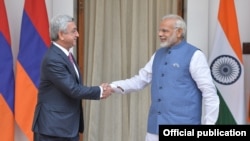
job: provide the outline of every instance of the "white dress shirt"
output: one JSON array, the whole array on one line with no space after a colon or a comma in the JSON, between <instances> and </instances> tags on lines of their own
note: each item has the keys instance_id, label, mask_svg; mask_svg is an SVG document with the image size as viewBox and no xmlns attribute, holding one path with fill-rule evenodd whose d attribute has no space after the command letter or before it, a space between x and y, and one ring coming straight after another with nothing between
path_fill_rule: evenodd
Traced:
<instances>
[{"instance_id":1,"label":"white dress shirt","mask_svg":"<svg viewBox=\"0 0 250 141\"><path fill-rule=\"evenodd\" d=\"M190 71L192 77L201 91L202 93L204 110L203 108L203 124L215 124L217 120L219 112L219 100L215 86L212 79L210 69L209 67L205 56L204 53L199 50L197 50L194 54L191 60L190 65L189 71ZM149 61L144 67L139 70L139 74L136 75L128 79L116 81L112 82L111 85L115 92L116 93L126 94L140 90L144 88L150 83L151 83L152 77L152 66L155 54L154 54Z\"/></svg>"}]
</instances>

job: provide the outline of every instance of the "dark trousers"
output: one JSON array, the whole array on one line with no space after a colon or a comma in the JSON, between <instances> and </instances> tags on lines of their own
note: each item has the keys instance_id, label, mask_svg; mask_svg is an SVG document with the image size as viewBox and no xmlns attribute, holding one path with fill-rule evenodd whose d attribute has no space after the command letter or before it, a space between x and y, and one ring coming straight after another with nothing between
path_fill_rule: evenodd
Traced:
<instances>
[{"instance_id":1,"label":"dark trousers","mask_svg":"<svg viewBox=\"0 0 250 141\"><path fill-rule=\"evenodd\" d=\"M62 137L50 136L37 133L34 133L34 141L79 141L79 135L75 136L77 137L69 138Z\"/></svg>"}]
</instances>

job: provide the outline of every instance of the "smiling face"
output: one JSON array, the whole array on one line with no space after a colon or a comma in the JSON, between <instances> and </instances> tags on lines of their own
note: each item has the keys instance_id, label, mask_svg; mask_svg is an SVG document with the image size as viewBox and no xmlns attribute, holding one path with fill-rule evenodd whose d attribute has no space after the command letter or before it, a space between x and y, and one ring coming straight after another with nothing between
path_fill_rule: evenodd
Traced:
<instances>
[{"instance_id":1,"label":"smiling face","mask_svg":"<svg viewBox=\"0 0 250 141\"><path fill-rule=\"evenodd\" d=\"M62 46L68 50L72 47L76 45L77 38L79 37L79 32L78 34L77 28L74 22L69 22L67 25L66 31L59 31L58 36L59 34L59 38L58 43Z\"/></svg>"},{"instance_id":2,"label":"smiling face","mask_svg":"<svg viewBox=\"0 0 250 141\"><path fill-rule=\"evenodd\" d=\"M180 41L181 43L182 37L182 29L178 27L174 26L176 25L176 20L174 19L166 19L162 21L161 21L158 33L158 35L160 39L161 44L159 45L162 47L170 47L179 43Z\"/></svg>"}]
</instances>

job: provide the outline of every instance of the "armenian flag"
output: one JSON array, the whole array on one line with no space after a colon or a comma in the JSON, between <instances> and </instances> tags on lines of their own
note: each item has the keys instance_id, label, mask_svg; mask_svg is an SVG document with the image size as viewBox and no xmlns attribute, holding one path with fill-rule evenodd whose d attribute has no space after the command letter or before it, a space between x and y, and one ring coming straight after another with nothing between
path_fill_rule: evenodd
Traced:
<instances>
[{"instance_id":1,"label":"armenian flag","mask_svg":"<svg viewBox=\"0 0 250 141\"><path fill-rule=\"evenodd\" d=\"M0 0L0 52L0 102L0 140L3 141L14 141L14 88L15 90L14 83L13 60L13 59L11 47L11 42L9 28L8 22L5 5L4 0Z\"/></svg>"},{"instance_id":2,"label":"armenian flag","mask_svg":"<svg viewBox=\"0 0 250 141\"><path fill-rule=\"evenodd\" d=\"M40 73L40 67L43 56L48 48L50 44L49 33L49 28L47 12L46 7L45 0L25 0L24 7L21 24L20 42L19 49L16 66L15 104L15 119L19 127L24 134L28 139L29 141L33 140L32 126L33 118L35 107L37 100L37 95L39 83Z\"/></svg>"}]
</instances>

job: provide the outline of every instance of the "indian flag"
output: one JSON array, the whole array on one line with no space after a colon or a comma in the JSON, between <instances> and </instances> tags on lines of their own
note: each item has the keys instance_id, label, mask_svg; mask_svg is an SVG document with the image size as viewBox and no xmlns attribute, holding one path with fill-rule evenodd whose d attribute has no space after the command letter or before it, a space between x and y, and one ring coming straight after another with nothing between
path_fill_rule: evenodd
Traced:
<instances>
[{"instance_id":1,"label":"indian flag","mask_svg":"<svg viewBox=\"0 0 250 141\"><path fill-rule=\"evenodd\" d=\"M216 85L218 94L220 97L220 111L218 119L217 124L245 124L246 120L245 116L244 87L244 73L243 62L242 49L239 34L238 28L237 17L234 2L234 0L220 0L219 8L218 13L218 19L213 48L209 60L212 76Z\"/></svg>"}]
</instances>

